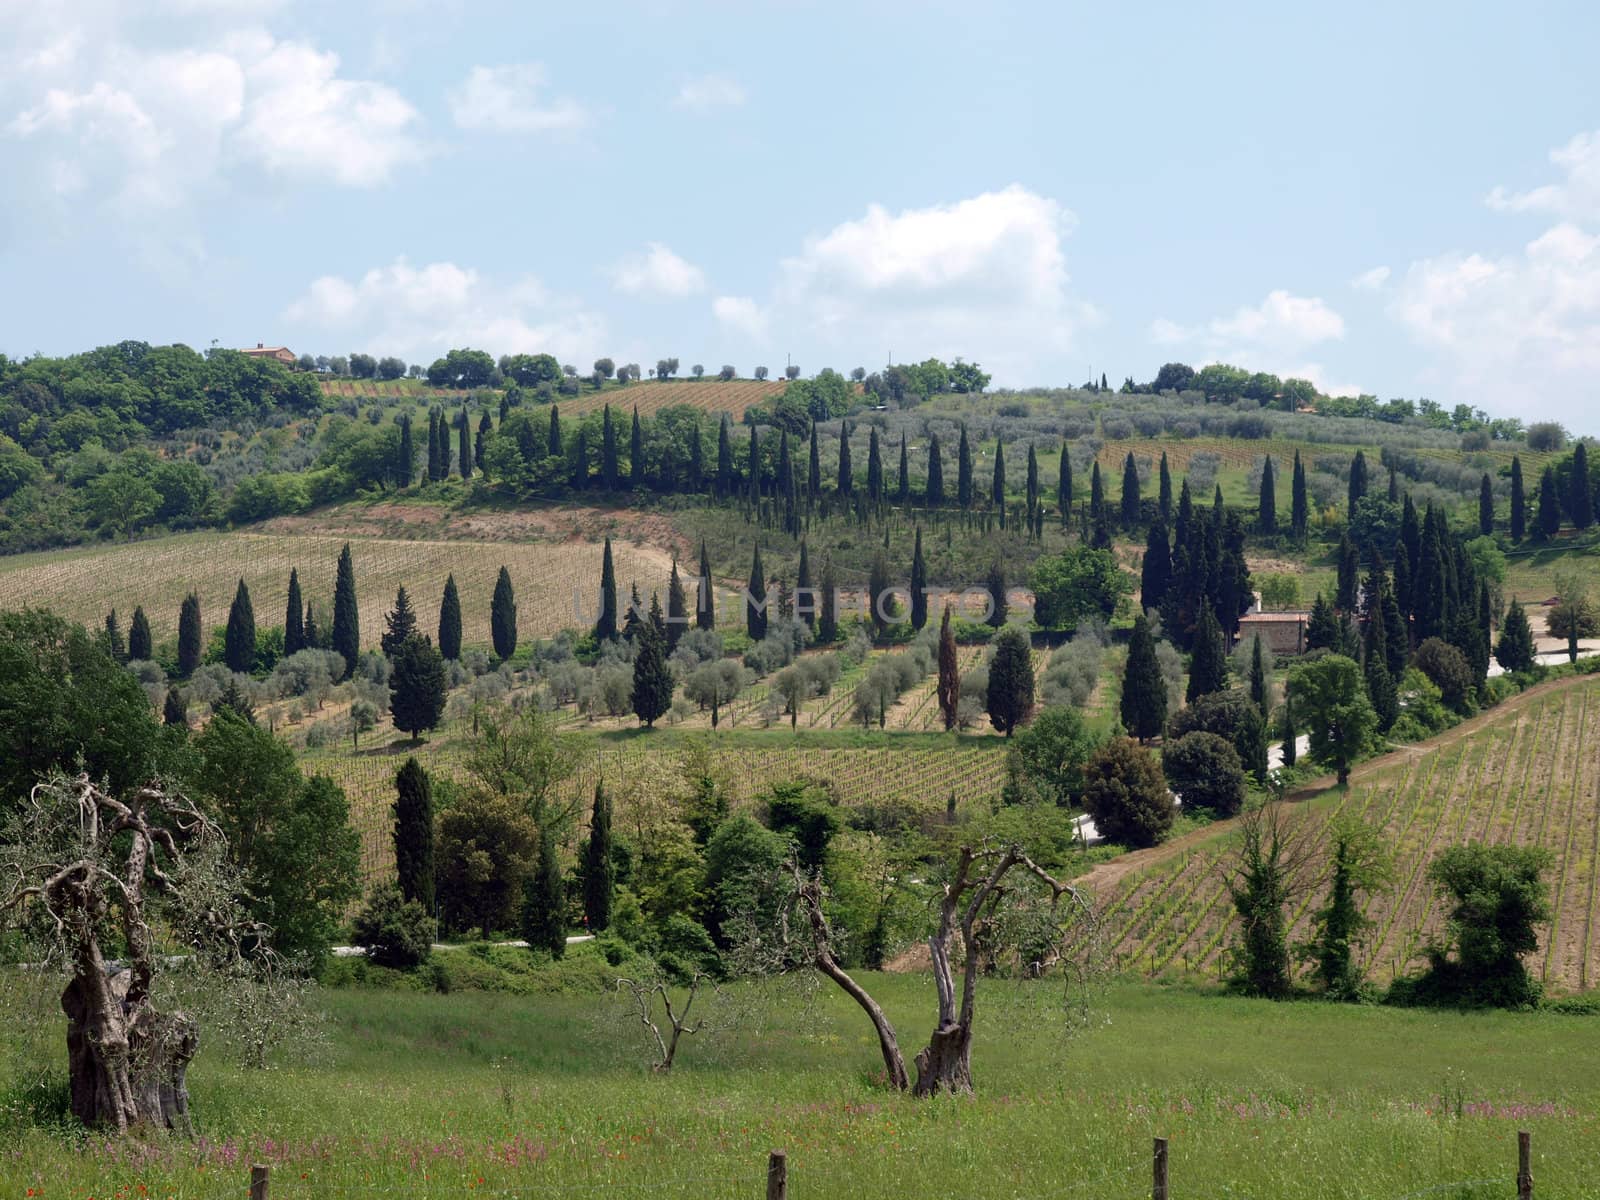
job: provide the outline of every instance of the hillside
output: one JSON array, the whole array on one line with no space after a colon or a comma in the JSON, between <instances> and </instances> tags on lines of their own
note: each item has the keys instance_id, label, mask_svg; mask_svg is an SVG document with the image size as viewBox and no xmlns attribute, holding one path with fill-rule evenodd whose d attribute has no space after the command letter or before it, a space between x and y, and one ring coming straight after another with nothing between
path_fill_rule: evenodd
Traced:
<instances>
[{"instance_id":1,"label":"hillside","mask_svg":"<svg viewBox=\"0 0 1600 1200\"><path fill-rule=\"evenodd\" d=\"M1600 944L1595 937L1600 878L1600 778L1595 747L1600 744L1600 680L1586 677L1550 684L1530 692L1428 743L1399 750L1356 771L1347 795L1332 789L1292 802L1295 837L1320 842L1331 818L1348 812L1383 830L1395 856L1396 882L1391 892L1368 900L1365 911L1376 927L1362 954L1370 977L1382 983L1411 968L1425 943L1442 932L1437 902L1425 876L1427 865L1443 848L1468 842L1546 846L1555 857L1547 876L1557 916L1542 936L1532 973L1554 989L1588 989L1600 975ZM1217 981L1233 932L1232 910L1222 879L1232 848L1229 822L1098 869L1084 880L1106 905L1108 951L1120 970L1151 976ZM1320 885L1296 900L1291 942L1306 939L1312 913L1325 899Z\"/></svg>"}]
</instances>

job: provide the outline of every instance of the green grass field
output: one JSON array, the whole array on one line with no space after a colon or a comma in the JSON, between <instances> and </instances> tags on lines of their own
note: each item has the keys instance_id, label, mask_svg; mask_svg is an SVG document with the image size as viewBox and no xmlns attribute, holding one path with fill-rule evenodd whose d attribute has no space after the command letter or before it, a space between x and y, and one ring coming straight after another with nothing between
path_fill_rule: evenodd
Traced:
<instances>
[{"instance_id":1,"label":"green grass field","mask_svg":"<svg viewBox=\"0 0 1600 1200\"><path fill-rule=\"evenodd\" d=\"M1539 1197L1592 1196L1600 1141L1593 1023L1560 1015L1456 1014L1223 999L1124 983L1108 989L1097 1025L1069 1039L1059 1033L1059 984L984 983L974 1061L977 1096L922 1102L886 1092L873 1080L879 1062L865 1020L837 991L757 998L744 1029L687 1046L672 1077L651 1076L635 1027L595 996L521 999L486 993L326 992L332 1034L324 1053L284 1056L267 1072L246 1072L203 1050L190 1075L200 1139L138 1146L0 1126L0 1196L242 1198L252 1160L271 1164L273 1197L471 1196L759 1197L769 1149L788 1151L792 1197L1148 1197L1152 1135L1170 1138L1173 1197L1395 1198L1463 1179L1495 1182L1431 1194L1471 1198L1512 1196L1517 1129L1531 1129ZM922 1043L931 1013L931 985L922 975L871 977L910 1050ZM15 1015L1 1023L0 1070L9 1083L26 1064L61 1058L55 1023L19 1029Z\"/></svg>"}]
</instances>

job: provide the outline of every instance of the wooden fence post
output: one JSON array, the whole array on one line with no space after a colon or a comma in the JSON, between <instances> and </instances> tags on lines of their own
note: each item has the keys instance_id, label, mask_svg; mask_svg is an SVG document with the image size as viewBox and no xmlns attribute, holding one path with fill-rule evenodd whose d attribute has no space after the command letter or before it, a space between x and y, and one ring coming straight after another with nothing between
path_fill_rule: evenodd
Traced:
<instances>
[{"instance_id":1,"label":"wooden fence post","mask_svg":"<svg viewBox=\"0 0 1600 1200\"><path fill-rule=\"evenodd\" d=\"M1168 1142L1166 1138L1158 1137L1154 1139L1153 1174L1153 1187L1152 1194L1153 1200L1169 1200L1168 1173Z\"/></svg>"},{"instance_id":2,"label":"wooden fence post","mask_svg":"<svg viewBox=\"0 0 1600 1200\"><path fill-rule=\"evenodd\" d=\"M772 1151L769 1156L766 1192L766 1200L787 1200L788 1195L787 1184L787 1166L786 1153L782 1151Z\"/></svg>"},{"instance_id":3,"label":"wooden fence post","mask_svg":"<svg viewBox=\"0 0 1600 1200\"><path fill-rule=\"evenodd\" d=\"M1531 1140L1529 1131L1518 1131L1518 1153L1519 1161L1517 1179L1517 1192L1518 1200L1533 1200L1533 1181L1531 1173Z\"/></svg>"},{"instance_id":4,"label":"wooden fence post","mask_svg":"<svg viewBox=\"0 0 1600 1200\"><path fill-rule=\"evenodd\" d=\"M269 1200L270 1178L270 1168L265 1165L256 1164L251 1167L249 1192L251 1200Z\"/></svg>"}]
</instances>

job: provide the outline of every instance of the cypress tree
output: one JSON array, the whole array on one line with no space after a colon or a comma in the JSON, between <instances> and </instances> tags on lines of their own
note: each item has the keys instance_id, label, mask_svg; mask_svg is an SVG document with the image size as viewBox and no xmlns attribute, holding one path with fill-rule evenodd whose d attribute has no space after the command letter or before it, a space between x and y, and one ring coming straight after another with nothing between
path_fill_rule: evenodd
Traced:
<instances>
[{"instance_id":1,"label":"cypress tree","mask_svg":"<svg viewBox=\"0 0 1600 1200\"><path fill-rule=\"evenodd\" d=\"M346 677L354 671L360 648L359 618L353 562L349 546L347 542L342 548L337 565L332 633L332 648L343 656L346 666Z\"/></svg>"},{"instance_id":2,"label":"cypress tree","mask_svg":"<svg viewBox=\"0 0 1600 1200\"><path fill-rule=\"evenodd\" d=\"M817 626L817 641L825 646L831 644L837 639L837 582L830 556L825 555L821 577L821 590Z\"/></svg>"},{"instance_id":3,"label":"cypress tree","mask_svg":"<svg viewBox=\"0 0 1600 1200\"><path fill-rule=\"evenodd\" d=\"M442 657L448 661L454 661L460 659L462 636L462 614L457 586L451 572L447 577L442 596L438 622L438 646Z\"/></svg>"},{"instance_id":4,"label":"cypress tree","mask_svg":"<svg viewBox=\"0 0 1600 1200\"><path fill-rule=\"evenodd\" d=\"M1034 445L1030 442L1028 448L1028 453L1025 492L1025 505L1030 527L1033 522L1035 514L1039 506L1039 489L1037 455Z\"/></svg>"},{"instance_id":5,"label":"cypress tree","mask_svg":"<svg viewBox=\"0 0 1600 1200\"><path fill-rule=\"evenodd\" d=\"M1391 503L1399 503L1400 495L1396 467L1391 463L1388 468L1388 474L1387 497Z\"/></svg>"},{"instance_id":6,"label":"cypress tree","mask_svg":"<svg viewBox=\"0 0 1600 1200\"><path fill-rule=\"evenodd\" d=\"M848 496L853 494L852 466L849 439L850 430L847 422L842 422L841 426L836 485L838 494Z\"/></svg>"},{"instance_id":7,"label":"cypress tree","mask_svg":"<svg viewBox=\"0 0 1600 1200\"><path fill-rule=\"evenodd\" d=\"M427 477L430 482L436 482L440 477L439 470L440 448L439 441L438 414L436 409L430 408L429 413L429 439L427 457Z\"/></svg>"},{"instance_id":8,"label":"cypress tree","mask_svg":"<svg viewBox=\"0 0 1600 1200\"><path fill-rule=\"evenodd\" d=\"M960 689L957 650L951 624L951 610L948 601L944 608L939 635L937 697L946 732L952 730L957 722Z\"/></svg>"},{"instance_id":9,"label":"cypress tree","mask_svg":"<svg viewBox=\"0 0 1600 1200\"><path fill-rule=\"evenodd\" d=\"M715 599L706 542L702 539L697 586L696 627L702 629L709 630L715 628Z\"/></svg>"},{"instance_id":10,"label":"cypress tree","mask_svg":"<svg viewBox=\"0 0 1600 1200\"><path fill-rule=\"evenodd\" d=\"M926 624L927 616L927 573L923 556L921 531L919 526L915 532L914 551L911 567L910 590L911 594L910 607L910 621L914 630L920 632Z\"/></svg>"},{"instance_id":11,"label":"cypress tree","mask_svg":"<svg viewBox=\"0 0 1600 1200\"><path fill-rule=\"evenodd\" d=\"M1223 632L1210 605L1202 605L1196 631L1185 701L1191 704L1201 696L1224 690L1227 686L1228 668Z\"/></svg>"},{"instance_id":12,"label":"cypress tree","mask_svg":"<svg viewBox=\"0 0 1600 1200\"><path fill-rule=\"evenodd\" d=\"M1268 456L1264 462L1258 497L1258 529L1265 537L1277 534L1277 520L1275 490L1275 479L1272 459Z\"/></svg>"},{"instance_id":13,"label":"cypress tree","mask_svg":"<svg viewBox=\"0 0 1600 1200\"><path fill-rule=\"evenodd\" d=\"M484 468L488 436L492 434L494 428L493 420L489 412L486 408L481 414L476 433L474 445L474 463L479 470Z\"/></svg>"},{"instance_id":14,"label":"cypress tree","mask_svg":"<svg viewBox=\"0 0 1600 1200\"><path fill-rule=\"evenodd\" d=\"M1286 692L1279 733L1282 745L1282 762L1285 767L1292 767L1296 763L1298 734L1288 694Z\"/></svg>"},{"instance_id":15,"label":"cypress tree","mask_svg":"<svg viewBox=\"0 0 1600 1200\"><path fill-rule=\"evenodd\" d=\"M799 551L799 560L796 581L797 614L811 629L815 630L817 605L809 563L807 541L802 538Z\"/></svg>"},{"instance_id":16,"label":"cypress tree","mask_svg":"<svg viewBox=\"0 0 1600 1200\"><path fill-rule=\"evenodd\" d=\"M698 411L692 418L689 436L690 440L689 445L688 490L693 494L700 494L704 489L704 455L701 436Z\"/></svg>"},{"instance_id":17,"label":"cypress tree","mask_svg":"<svg viewBox=\"0 0 1600 1200\"><path fill-rule=\"evenodd\" d=\"M719 426L718 437L716 493L719 498L726 498L733 493L733 464L729 416L723 412Z\"/></svg>"},{"instance_id":18,"label":"cypress tree","mask_svg":"<svg viewBox=\"0 0 1600 1200\"><path fill-rule=\"evenodd\" d=\"M1128 734L1143 743L1162 732L1166 723L1168 702L1167 689L1156 654L1155 641L1145 614L1136 615L1129 645L1120 708L1121 721Z\"/></svg>"},{"instance_id":19,"label":"cypress tree","mask_svg":"<svg viewBox=\"0 0 1600 1200\"><path fill-rule=\"evenodd\" d=\"M1368 482L1367 464L1363 450L1358 449L1352 458L1348 483L1346 520L1353 518L1358 504L1367 494Z\"/></svg>"},{"instance_id":20,"label":"cypress tree","mask_svg":"<svg viewBox=\"0 0 1600 1200\"><path fill-rule=\"evenodd\" d=\"M1419 569L1422 537L1420 523L1416 509L1409 492L1404 495L1400 535L1400 543L1404 548L1404 555L1396 554L1405 560L1409 580L1414 580ZM1402 593L1409 599L1410 591ZM1409 608L1402 609L1409 612Z\"/></svg>"},{"instance_id":21,"label":"cypress tree","mask_svg":"<svg viewBox=\"0 0 1600 1200\"><path fill-rule=\"evenodd\" d=\"M444 659L426 636L413 633L398 649L393 658L393 667L390 678L390 710L395 727L410 734L413 742L419 741L422 732L436 728L443 717L446 698L446 680Z\"/></svg>"},{"instance_id":22,"label":"cypress tree","mask_svg":"<svg viewBox=\"0 0 1600 1200\"><path fill-rule=\"evenodd\" d=\"M606 404L603 409L602 424L602 460L601 467L602 485L608 492L616 490L619 480L618 449L610 405Z\"/></svg>"},{"instance_id":23,"label":"cypress tree","mask_svg":"<svg viewBox=\"0 0 1600 1200\"><path fill-rule=\"evenodd\" d=\"M1337 553L1337 580L1335 607L1346 614L1356 612L1359 585L1359 556L1347 530L1342 533Z\"/></svg>"},{"instance_id":24,"label":"cypress tree","mask_svg":"<svg viewBox=\"0 0 1600 1200\"><path fill-rule=\"evenodd\" d=\"M636 642L631 698L634 712L647 728L653 728L654 720L667 712L671 704L673 689L673 677L667 664L664 643L655 620L647 620L642 623ZM659 618L659 601L652 596L653 616Z\"/></svg>"},{"instance_id":25,"label":"cypress tree","mask_svg":"<svg viewBox=\"0 0 1600 1200\"><path fill-rule=\"evenodd\" d=\"M637 405L633 407L630 437L630 452L629 481L631 486L636 489L644 487L646 482L646 465L642 434L642 428Z\"/></svg>"},{"instance_id":26,"label":"cypress tree","mask_svg":"<svg viewBox=\"0 0 1600 1200\"><path fill-rule=\"evenodd\" d=\"M457 447L458 469L463 480L470 480L473 473L473 459L470 421L464 405L457 418Z\"/></svg>"},{"instance_id":27,"label":"cypress tree","mask_svg":"<svg viewBox=\"0 0 1600 1200\"><path fill-rule=\"evenodd\" d=\"M1264 716L1269 711L1268 696L1268 684L1264 661L1262 641L1258 633L1252 639L1252 652L1249 682L1249 696Z\"/></svg>"},{"instance_id":28,"label":"cypress tree","mask_svg":"<svg viewBox=\"0 0 1600 1200\"><path fill-rule=\"evenodd\" d=\"M381 648L384 654L392 656L404 641L416 631L416 617L405 588L402 584L398 589L394 609L385 615L386 629L380 640Z\"/></svg>"},{"instance_id":29,"label":"cypress tree","mask_svg":"<svg viewBox=\"0 0 1600 1200\"><path fill-rule=\"evenodd\" d=\"M247 673L253 669L255 658L255 625L251 600L245 581L240 577L230 609L225 631L224 660L229 669L236 672Z\"/></svg>"},{"instance_id":30,"label":"cypress tree","mask_svg":"<svg viewBox=\"0 0 1600 1200\"><path fill-rule=\"evenodd\" d=\"M973 499L973 464L967 428L962 424L958 448L958 505L963 510L971 510Z\"/></svg>"},{"instance_id":31,"label":"cypress tree","mask_svg":"<svg viewBox=\"0 0 1600 1200\"><path fill-rule=\"evenodd\" d=\"M410 414L403 414L399 420L400 438L395 467L396 482L400 488L409 488L413 482L415 456Z\"/></svg>"},{"instance_id":32,"label":"cypress tree","mask_svg":"<svg viewBox=\"0 0 1600 1200\"><path fill-rule=\"evenodd\" d=\"M1170 523L1172 519L1173 496L1171 475L1166 451L1162 451L1159 469L1159 497L1158 501L1161 518L1163 522Z\"/></svg>"},{"instance_id":33,"label":"cypress tree","mask_svg":"<svg viewBox=\"0 0 1600 1200\"><path fill-rule=\"evenodd\" d=\"M564 445L561 431L558 406L552 403L549 419L546 446L546 456L560 458L564 452Z\"/></svg>"},{"instance_id":34,"label":"cypress tree","mask_svg":"<svg viewBox=\"0 0 1600 1200\"><path fill-rule=\"evenodd\" d=\"M645 616L636 580L630 586L631 595L629 604L624 614L622 632L622 639L632 644L637 636L641 621Z\"/></svg>"},{"instance_id":35,"label":"cypress tree","mask_svg":"<svg viewBox=\"0 0 1600 1200\"><path fill-rule=\"evenodd\" d=\"M1097 459L1092 465L1089 509L1091 520L1096 521L1103 519L1105 506L1104 490L1100 468Z\"/></svg>"},{"instance_id":36,"label":"cypress tree","mask_svg":"<svg viewBox=\"0 0 1600 1200\"><path fill-rule=\"evenodd\" d=\"M590 475L588 453L588 439L587 430L580 426L575 440L571 464L571 486L575 489L587 489L590 484Z\"/></svg>"},{"instance_id":37,"label":"cypress tree","mask_svg":"<svg viewBox=\"0 0 1600 1200\"><path fill-rule=\"evenodd\" d=\"M746 606L747 634L752 642L760 642L766 636L768 616L766 609L766 584L759 544L754 549L749 580L747 585Z\"/></svg>"},{"instance_id":38,"label":"cypress tree","mask_svg":"<svg viewBox=\"0 0 1600 1200\"><path fill-rule=\"evenodd\" d=\"M1033 704L1035 685L1028 636L1019 628L1008 628L997 636L989 667L986 709L995 728L1009 738L1026 717Z\"/></svg>"},{"instance_id":39,"label":"cypress tree","mask_svg":"<svg viewBox=\"0 0 1600 1200\"><path fill-rule=\"evenodd\" d=\"M1577 530L1585 530L1594 524L1593 498L1587 461L1587 450L1585 441L1579 440L1574 447L1568 482L1567 510Z\"/></svg>"},{"instance_id":40,"label":"cypress tree","mask_svg":"<svg viewBox=\"0 0 1600 1200\"><path fill-rule=\"evenodd\" d=\"M503 661L507 661L514 655L518 639L517 622L517 611L512 582L507 567L501 566L491 600L491 634L493 647L497 656Z\"/></svg>"},{"instance_id":41,"label":"cypress tree","mask_svg":"<svg viewBox=\"0 0 1600 1200\"><path fill-rule=\"evenodd\" d=\"M903 505L909 500L910 490L908 448L906 435L903 430L901 440L897 479L896 496L897 502Z\"/></svg>"},{"instance_id":42,"label":"cypress tree","mask_svg":"<svg viewBox=\"0 0 1600 1200\"><path fill-rule=\"evenodd\" d=\"M1001 528L1005 528L1006 474L1003 449L1003 443L997 438L991 489L991 501L999 512Z\"/></svg>"},{"instance_id":43,"label":"cypress tree","mask_svg":"<svg viewBox=\"0 0 1600 1200\"><path fill-rule=\"evenodd\" d=\"M809 441L807 483L807 500L809 506L821 493L821 473L818 432L814 422L811 427Z\"/></svg>"},{"instance_id":44,"label":"cypress tree","mask_svg":"<svg viewBox=\"0 0 1600 1200\"><path fill-rule=\"evenodd\" d=\"M665 649L668 656L674 651L683 633L688 628L688 619L686 595L680 576L676 557L674 554L669 577L667 619L665 627Z\"/></svg>"},{"instance_id":45,"label":"cypress tree","mask_svg":"<svg viewBox=\"0 0 1600 1200\"><path fill-rule=\"evenodd\" d=\"M310 646L305 638L303 614L303 598L296 568L291 568L285 614L284 653L286 657Z\"/></svg>"},{"instance_id":46,"label":"cypress tree","mask_svg":"<svg viewBox=\"0 0 1600 1200\"><path fill-rule=\"evenodd\" d=\"M1385 647L1390 675L1397 683L1403 674L1410 651L1408 627L1398 605L1394 588L1385 585L1380 592L1380 606L1381 618L1385 626ZM1396 575L1399 575L1400 563L1396 563Z\"/></svg>"},{"instance_id":47,"label":"cypress tree","mask_svg":"<svg viewBox=\"0 0 1600 1200\"><path fill-rule=\"evenodd\" d=\"M142 607L136 607L130 625L128 644L129 657L134 660L147 661L153 659L153 642L149 623Z\"/></svg>"},{"instance_id":48,"label":"cypress tree","mask_svg":"<svg viewBox=\"0 0 1600 1200\"><path fill-rule=\"evenodd\" d=\"M1318 592L1313 602L1307 626L1306 641L1306 650L1325 649L1334 649L1340 640L1339 623L1332 607L1321 592Z\"/></svg>"},{"instance_id":49,"label":"cypress tree","mask_svg":"<svg viewBox=\"0 0 1600 1200\"><path fill-rule=\"evenodd\" d=\"M105 631L108 650L112 658L119 663L125 663L128 659L127 645L124 641L116 611L112 609L105 618Z\"/></svg>"},{"instance_id":50,"label":"cypress tree","mask_svg":"<svg viewBox=\"0 0 1600 1200\"><path fill-rule=\"evenodd\" d=\"M163 723L170 727L187 727L187 707L183 697L176 685L169 685L163 708Z\"/></svg>"},{"instance_id":51,"label":"cypress tree","mask_svg":"<svg viewBox=\"0 0 1600 1200\"><path fill-rule=\"evenodd\" d=\"M1508 607L1501 629L1500 637L1495 650L1495 658L1504 670L1511 673L1525 673L1531 671L1536 664L1534 639L1523 606L1514 599Z\"/></svg>"},{"instance_id":52,"label":"cypress tree","mask_svg":"<svg viewBox=\"0 0 1600 1200\"><path fill-rule=\"evenodd\" d=\"M751 425L746 460L747 464L746 481L748 498L752 509L757 509L763 490L763 470L757 426Z\"/></svg>"},{"instance_id":53,"label":"cypress tree","mask_svg":"<svg viewBox=\"0 0 1600 1200\"><path fill-rule=\"evenodd\" d=\"M1526 496L1522 468L1519 456L1513 456L1511 468L1511 490L1509 516L1510 533L1513 543L1519 543L1526 537Z\"/></svg>"},{"instance_id":54,"label":"cypress tree","mask_svg":"<svg viewBox=\"0 0 1600 1200\"><path fill-rule=\"evenodd\" d=\"M997 629L1003 626L1006 622L1009 610L1006 579L1001 562L997 558L992 564L986 577L985 588L989 596L987 623Z\"/></svg>"},{"instance_id":55,"label":"cypress tree","mask_svg":"<svg viewBox=\"0 0 1600 1200\"><path fill-rule=\"evenodd\" d=\"M554 960L564 956L566 940L565 891L557 858L555 832L551 824L547 823L540 831L540 849L535 871L526 879L521 918L521 931L531 950L543 950Z\"/></svg>"},{"instance_id":56,"label":"cypress tree","mask_svg":"<svg viewBox=\"0 0 1600 1200\"><path fill-rule=\"evenodd\" d=\"M1388 666L1387 631L1382 620L1373 619L1367 625L1363 672L1368 697L1378 718L1378 728L1383 732L1388 732L1398 718L1399 710L1397 686Z\"/></svg>"},{"instance_id":57,"label":"cypress tree","mask_svg":"<svg viewBox=\"0 0 1600 1200\"><path fill-rule=\"evenodd\" d=\"M1300 452L1295 450L1292 472L1292 493L1291 530L1296 539L1303 539L1307 534L1309 522L1309 514L1306 476Z\"/></svg>"},{"instance_id":58,"label":"cypress tree","mask_svg":"<svg viewBox=\"0 0 1600 1200\"><path fill-rule=\"evenodd\" d=\"M1492 536L1494 529L1494 502L1491 477L1486 471L1481 477L1479 493L1479 531L1481 536Z\"/></svg>"},{"instance_id":59,"label":"cypress tree","mask_svg":"<svg viewBox=\"0 0 1600 1200\"><path fill-rule=\"evenodd\" d=\"M867 479L868 500L875 505L882 502L884 488L880 446L877 429L873 427L869 432Z\"/></svg>"},{"instance_id":60,"label":"cypress tree","mask_svg":"<svg viewBox=\"0 0 1600 1200\"><path fill-rule=\"evenodd\" d=\"M583 867L583 900L587 930L592 934L604 931L610 924L615 882L615 875L612 857L612 802L602 779L596 786L588 839L584 852Z\"/></svg>"},{"instance_id":61,"label":"cypress tree","mask_svg":"<svg viewBox=\"0 0 1600 1200\"><path fill-rule=\"evenodd\" d=\"M941 507L945 501L941 449L937 433L930 436L924 497L928 508Z\"/></svg>"},{"instance_id":62,"label":"cypress tree","mask_svg":"<svg viewBox=\"0 0 1600 1200\"><path fill-rule=\"evenodd\" d=\"M601 642L613 642L617 640L617 570L611 559L611 539L608 534L605 546L600 555L600 618L595 622L594 634Z\"/></svg>"},{"instance_id":63,"label":"cypress tree","mask_svg":"<svg viewBox=\"0 0 1600 1200\"><path fill-rule=\"evenodd\" d=\"M1167 597L1172 575L1171 554L1166 526L1159 516L1149 527L1145 554L1141 568L1141 582L1140 611L1159 610Z\"/></svg>"},{"instance_id":64,"label":"cypress tree","mask_svg":"<svg viewBox=\"0 0 1600 1200\"><path fill-rule=\"evenodd\" d=\"M1559 530L1561 521L1561 514L1556 481L1553 469L1547 466L1542 473L1538 498L1535 525L1535 541L1547 541L1555 536Z\"/></svg>"},{"instance_id":65,"label":"cypress tree","mask_svg":"<svg viewBox=\"0 0 1600 1200\"><path fill-rule=\"evenodd\" d=\"M1120 514L1123 528L1129 529L1135 528L1139 520L1141 502L1140 483L1133 453L1129 450L1124 461L1120 503Z\"/></svg>"},{"instance_id":66,"label":"cypress tree","mask_svg":"<svg viewBox=\"0 0 1600 1200\"><path fill-rule=\"evenodd\" d=\"M316 620L313 606L311 602L307 600L303 623L305 648L326 648L325 638Z\"/></svg>"},{"instance_id":67,"label":"cypress tree","mask_svg":"<svg viewBox=\"0 0 1600 1200\"><path fill-rule=\"evenodd\" d=\"M1479 580L1477 607L1477 618L1474 624L1472 646L1469 659L1473 667L1477 686L1481 688L1486 683L1491 657L1491 644L1493 615L1488 580Z\"/></svg>"},{"instance_id":68,"label":"cypress tree","mask_svg":"<svg viewBox=\"0 0 1600 1200\"><path fill-rule=\"evenodd\" d=\"M398 887L405 900L418 902L431 914L435 907L435 864L433 803L430 776L412 755L396 774L396 800L393 806L393 837Z\"/></svg>"},{"instance_id":69,"label":"cypress tree","mask_svg":"<svg viewBox=\"0 0 1600 1200\"><path fill-rule=\"evenodd\" d=\"M1073 500L1073 485L1070 446L1064 439L1061 446L1058 468L1057 502L1063 526L1067 524Z\"/></svg>"}]
</instances>

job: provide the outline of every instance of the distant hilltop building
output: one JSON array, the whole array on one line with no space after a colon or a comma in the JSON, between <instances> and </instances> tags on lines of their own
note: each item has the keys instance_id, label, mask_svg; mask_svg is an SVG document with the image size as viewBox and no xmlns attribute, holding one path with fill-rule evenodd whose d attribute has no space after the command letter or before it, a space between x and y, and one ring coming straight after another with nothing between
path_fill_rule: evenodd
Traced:
<instances>
[{"instance_id":1,"label":"distant hilltop building","mask_svg":"<svg viewBox=\"0 0 1600 1200\"><path fill-rule=\"evenodd\" d=\"M267 347L264 343L258 342L256 347L243 349L242 353L250 357L270 359L292 368L297 362L294 352L283 346Z\"/></svg>"},{"instance_id":2,"label":"distant hilltop building","mask_svg":"<svg viewBox=\"0 0 1600 1200\"><path fill-rule=\"evenodd\" d=\"M1306 611L1263 611L1260 593L1253 593L1253 602L1247 612L1238 619L1238 638L1241 643L1248 641L1252 636L1259 636L1265 647L1275 654L1292 655L1305 653L1310 614Z\"/></svg>"}]
</instances>

